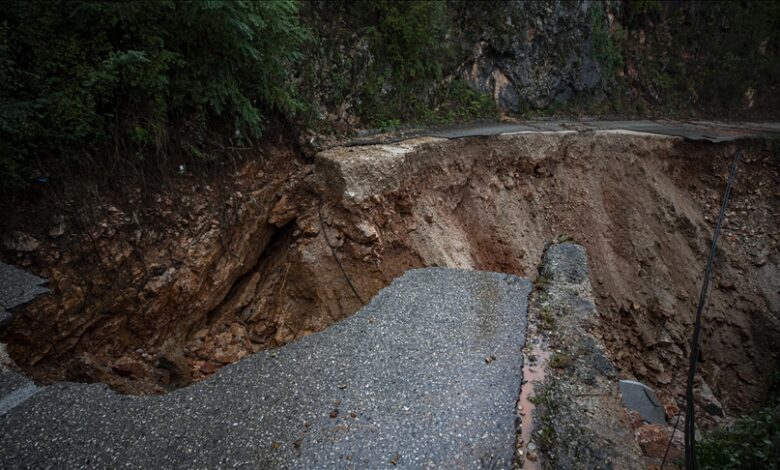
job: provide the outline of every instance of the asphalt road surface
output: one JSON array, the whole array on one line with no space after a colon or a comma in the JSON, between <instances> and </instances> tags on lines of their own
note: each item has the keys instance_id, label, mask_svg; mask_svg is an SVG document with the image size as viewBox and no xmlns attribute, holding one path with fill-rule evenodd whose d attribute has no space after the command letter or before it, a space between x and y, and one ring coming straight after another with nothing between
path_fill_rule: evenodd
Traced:
<instances>
[{"instance_id":1,"label":"asphalt road surface","mask_svg":"<svg viewBox=\"0 0 780 470\"><path fill-rule=\"evenodd\" d=\"M61 468L328 468L511 468L517 425L516 403L522 378L522 350L525 339L529 282L511 275L441 268L411 270L379 293L365 308L337 324L279 349L259 353L224 368L207 380L162 396L127 396L116 394L103 385L62 383L37 389L4 373L10 394L0 400L0 468L40 467ZM12 403L4 402L16 392Z\"/></svg>"},{"instance_id":2,"label":"asphalt road surface","mask_svg":"<svg viewBox=\"0 0 780 470\"><path fill-rule=\"evenodd\" d=\"M451 139L479 136L487 136L516 133L561 132L592 132L597 131L620 132L633 132L681 137L689 140L714 142L718 143L753 138L780 138L780 123L770 122L675 121L671 120L594 120L590 119L574 120L549 120L523 121L492 123L475 123L438 128L402 130L385 134L365 135L337 145L357 146L378 143L398 142L411 138L424 136Z\"/></svg>"}]
</instances>

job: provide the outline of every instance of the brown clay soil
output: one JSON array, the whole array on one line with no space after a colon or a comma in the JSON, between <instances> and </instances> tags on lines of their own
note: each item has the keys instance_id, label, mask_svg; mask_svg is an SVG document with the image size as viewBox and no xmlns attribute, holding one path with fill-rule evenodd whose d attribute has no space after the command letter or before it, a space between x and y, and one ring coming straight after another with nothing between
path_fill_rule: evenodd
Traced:
<instances>
[{"instance_id":1,"label":"brown clay soil","mask_svg":"<svg viewBox=\"0 0 780 470\"><path fill-rule=\"evenodd\" d=\"M132 197L97 200L90 211L65 211L43 224L20 224L20 229L41 243L33 252L3 251L4 259L50 279L54 292L19 311L2 340L22 371L43 382L66 380L102 381L125 393L159 393L196 381L253 352L283 344L322 329L361 307L334 258L334 251L362 300L367 300L406 269L424 266L447 266L507 272L533 278L546 242L568 236L587 247L599 315L599 332L622 375L653 385L671 408L683 388L690 330L710 238L735 144L706 144L665 137L591 131L587 133L523 134L450 140L423 138L396 144L330 149L307 161L284 149L271 149L265 159L247 163L233 174L207 184L184 178L154 196L141 212L132 209ZM700 387L720 400L728 412L744 412L761 399L766 372L774 367L780 351L780 217L780 159L765 142L740 143L747 150L732 193L704 323Z\"/></svg>"}]
</instances>

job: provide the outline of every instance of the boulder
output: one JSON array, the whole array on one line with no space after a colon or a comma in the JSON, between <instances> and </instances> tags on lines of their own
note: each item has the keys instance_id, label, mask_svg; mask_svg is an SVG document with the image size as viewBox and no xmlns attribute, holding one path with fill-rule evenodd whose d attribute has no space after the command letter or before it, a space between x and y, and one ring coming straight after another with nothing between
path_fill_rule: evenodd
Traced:
<instances>
[{"instance_id":1,"label":"boulder","mask_svg":"<svg viewBox=\"0 0 780 470\"><path fill-rule=\"evenodd\" d=\"M40 244L38 240L28 234L18 231L14 231L3 237L3 248L11 251L26 252L32 252L36 250Z\"/></svg>"},{"instance_id":2,"label":"boulder","mask_svg":"<svg viewBox=\"0 0 780 470\"><path fill-rule=\"evenodd\" d=\"M666 424L664 407L653 390L645 385L639 382L628 380L620 380L620 389L624 405L628 410L632 410L638 412L644 421L654 424Z\"/></svg>"}]
</instances>

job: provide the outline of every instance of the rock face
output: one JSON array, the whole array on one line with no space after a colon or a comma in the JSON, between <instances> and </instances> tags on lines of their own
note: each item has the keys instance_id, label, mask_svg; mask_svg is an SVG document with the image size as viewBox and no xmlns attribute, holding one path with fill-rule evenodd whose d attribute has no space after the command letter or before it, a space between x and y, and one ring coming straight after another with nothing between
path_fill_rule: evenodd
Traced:
<instances>
[{"instance_id":1,"label":"rock face","mask_svg":"<svg viewBox=\"0 0 780 470\"><path fill-rule=\"evenodd\" d=\"M502 4L501 12L469 10L468 18L463 19L464 37L480 38L479 42L472 45L472 58L462 69L463 76L481 90L492 94L501 109L515 113L527 108L543 109L554 103L567 101L578 93L595 88L600 83L601 75L598 62L594 59L591 30L593 1L575 1L544 2L540 1L513 1Z\"/></svg>"},{"instance_id":2,"label":"rock face","mask_svg":"<svg viewBox=\"0 0 780 470\"><path fill-rule=\"evenodd\" d=\"M614 73L600 63L604 60L594 51L593 24L599 24L602 32L618 26L607 12L614 12L621 6L618 1L564 0L497 0L493 2L455 0L441 3L447 11L440 21L447 31L439 39L442 51L425 51L431 62L441 65L444 77L408 77L400 70L384 63L382 47L375 44L375 34L365 34L365 30L384 31L383 25L363 17L371 8L355 8L350 14L326 1L310 1L311 25L318 33L322 53L312 62L311 82L306 88L322 117L334 128L346 130L354 126L376 126L371 117L373 105L378 95L391 106L398 91L410 86L419 91L418 100L431 100L428 110L434 111L447 103L438 102L442 83L463 80L473 88L492 96L499 110L511 114L537 109L553 109L555 105L577 98L599 99L604 97L604 84ZM413 63L415 55L413 46L403 46L407 58ZM305 137L301 143L304 149L310 148L311 139ZM400 3L399 10L408 9L410 4ZM383 14L369 15L374 20Z\"/></svg>"}]
</instances>

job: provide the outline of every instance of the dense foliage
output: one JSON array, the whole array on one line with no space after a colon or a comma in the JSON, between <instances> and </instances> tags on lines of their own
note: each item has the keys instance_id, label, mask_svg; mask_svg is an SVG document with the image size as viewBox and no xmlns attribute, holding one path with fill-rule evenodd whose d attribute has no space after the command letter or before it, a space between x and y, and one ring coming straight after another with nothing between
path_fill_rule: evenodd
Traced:
<instances>
[{"instance_id":1,"label":"dense foliage","mask_svg":"<svg viewBox=\"0 0 780 470\"><path fill-rule=\"evenodd\" d=\"M357 126L390 129L403 123L432 124L497 117L496 102L482 76L476 85L465 80L478 50L488 51L487 61L525 63L527 52L539 47L552 50L544 57L559 57L556 32L545 38L535 28L541 17L574 6L555 1L536 9L516 0L496 0L490 3L467 0L158 0L153 2L82 0L4 0L0 15L0 189L23 187L36 178L61 175L64 168L126 167L133 171L171 167L176 159L213 160L219 149L245 148L272 118L325 132L350 130ZM583 48L598 65L601 84L545 106L521 102L515 107L529 117L542 113L690 116L699 111L736 118L734 111L759 109L772 114L780 104L780 2L709 1L661 2L657 0L605 1L588 2L590 20L581 25ZM556 63L542 63L540 78L569 79L555 76ZM556 25L565 37L567 24ZM512 83L517 91L529 84Z\"/></svg>"},{"instance_id":2,"label":"dense foliage","mask_svg":"<svg viewBox=\"0 0 780 470\"><path fill-rule=\"evenodd\" d=\"M755 99L770 100L775 105L780 105L776 90L769 89L777 86L780 79L780 2L765 1L745 2L720 1L711 5L705 4L688 17L693 24L688 28L681 28L680 40L699 56L693 62L701 79L700 88L702 102L721 109L728 109ZM735 89L744 93L734 93Z\"/></svg>"},{"instance_id":3,"label":"dense foliage","mask_svg":"<svg viewBox=\"0 0 780 470\"><path fill-rule=\"evenodd\" d=\"M452 3L444 0L377 0L358 2L350 0L307 1L306 20L316 34L316 47L306 54L314 60L304 84L311 91L325 90L327 95L312 99L316 101L342 103L351 98L356 103L354 111L367 125L383 128L398 122L436 123L496 116L496 108L490 96L476 91L462 80L451 76L464 57L453 29L453 17L456 11Z\"/></svg>"},{"instance_id":4,"label":"dense foliage","mask_svg":"<svg viewBox=\"0 0 780 470\"><path fill-rule=\"evenodd\" d=\"M197 154L207 138L210 125L217 123L223 133L240 139L259 136L264 115L270 112L292 113L300 107L289 78L290 64L300 59L300 46L308 32L300 26L295 0L241 1L198 1L112 2L77 0L55 0L44 2L5 0L0 23L0 180L5 185L22 186L28 178L45 173L55 165L113 155L123 161L167 154L172 139L178 148Z\"/></svg>"},{"instance_id":5,"label":"dense foliage","mask_svg":"<svg viewBox=\"0 0 780 470\"><path fill-rule=\"evenodd\" d=\"M608 29L604 10L601 4L596 3L591 10L591 33L594 55L601 67L603 84L607 85L625 65L622 49L620 45L625 41L625 31L616 27L613 32Z\"/></svg>"},{"instance_id":6,"label":"dense foliage","mask_svg":"<svg viewBox=\"0 0 780 470\"><path fill-rule=\"evenodd\" d=\"M780 464L780 367L774 373L770 381L768 405L753 415L738 418L731 427L711 432L697 445L699 460L702 468L716 470L743 469L747 468L760 469L778 468Z\"/></svg>"},{"instance_id":7,"label":"dense foliage","mask_svg":"<svg viewBox=\"0 0 780 470\"><path fill-rule=\"evenodd\" d=\"M619 54L624 57L624 70L615 69L622 75L620 85L634 92L621 109L632 113L637 103L646 105L657 114L681 116L703 113L738 118L741 110L762 109L772 113L780 103L777 87L780 82L780 2L719 0L676 2L661 2L657 0L626 1L621 24L612 26L610 33Z\"/></svg>"}]
</instances>

